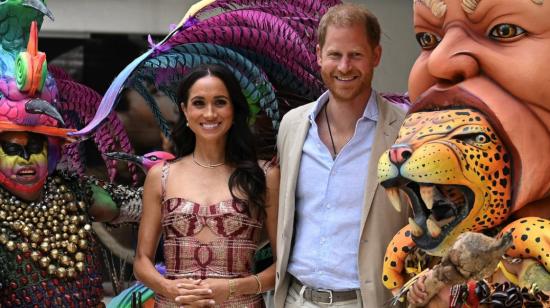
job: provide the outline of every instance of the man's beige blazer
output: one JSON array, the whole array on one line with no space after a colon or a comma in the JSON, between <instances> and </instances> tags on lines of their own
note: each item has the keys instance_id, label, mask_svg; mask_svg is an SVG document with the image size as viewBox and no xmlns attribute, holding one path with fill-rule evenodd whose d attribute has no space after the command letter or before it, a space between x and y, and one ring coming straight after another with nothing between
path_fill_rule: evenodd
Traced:
<instances>
[{"instance_id":1,"label":"man's beige blazer","mask_svg":"<svg viewBox=\"0 0 550 308\"><path fill-rule=\"evenodd\" d=\"M380 155L393 144L404 118L404 111L377 95L377 104L379 112L374 141L368 168L368 174L364 198L360 231L361 233L358 257L358 263L363 303L363 307L374 308L382 307L386 301L390 299L391 294L381 283L383 259L386 247L395 233L406 224L408 211L404 208L400 214L393 209L382 188L377 181L377 166ZM280 308L284 307L290 281L290 276L287 272L287 266L291 250L294 229L295 199L295 193L301 158L302 148L310 126L308 116L314 103L311 103L289 111L283 119L279 130L277 143L279 154L281 175L277 240L277 253L275 299L275 307Z\"/></svg>"}]
</instances>

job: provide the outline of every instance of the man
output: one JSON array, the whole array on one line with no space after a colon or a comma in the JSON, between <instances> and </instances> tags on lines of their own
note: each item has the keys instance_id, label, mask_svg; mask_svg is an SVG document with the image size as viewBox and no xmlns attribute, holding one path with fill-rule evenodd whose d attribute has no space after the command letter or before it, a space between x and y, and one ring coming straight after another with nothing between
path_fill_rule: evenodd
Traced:
<instances>
[{"instance_id":1,"label":"man","mask_svg":"<svg viewBox=\"0 0 550 308\"><path fill-rule=\"evenodd\" d=\"M376 167L379 156L395 139L404 115L402 111L378 95L371 87L374 68L379 64L381 56L380 27L375 16L363 7L350 4L343 4L330 9L321 19L318 32L317 56L322 78L328 90L315 102L290 111L282 120L278 137L278 145L281 168L281 182L277 248L277 278L275 296L275 307L330 307L332 303L352 307L381 307L391 296L383 287L380 281L384 250L391 238L406 222L406 213L396 214L376 180Z\"/></svg>"}]
</instances>

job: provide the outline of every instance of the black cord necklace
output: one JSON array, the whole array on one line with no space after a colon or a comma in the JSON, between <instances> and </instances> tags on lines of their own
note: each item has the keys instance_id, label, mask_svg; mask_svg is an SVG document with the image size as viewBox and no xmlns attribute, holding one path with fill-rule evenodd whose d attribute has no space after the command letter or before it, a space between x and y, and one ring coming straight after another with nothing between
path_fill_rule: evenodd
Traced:
<instances>
[{"instance_id":1,"label":"black cord necklace","mask_svg":"<svg viewBox=\"0 0 550 308\"><path fill-rule=\"evenodd\" d=\"M329 120L327 112L328 101L324 107L324 113L326 122L328 129L329 134L332 146L333 152L334 152L333 159L337 156L338 153L337 152L333 137Z\"/></svg>"}]
</instances>

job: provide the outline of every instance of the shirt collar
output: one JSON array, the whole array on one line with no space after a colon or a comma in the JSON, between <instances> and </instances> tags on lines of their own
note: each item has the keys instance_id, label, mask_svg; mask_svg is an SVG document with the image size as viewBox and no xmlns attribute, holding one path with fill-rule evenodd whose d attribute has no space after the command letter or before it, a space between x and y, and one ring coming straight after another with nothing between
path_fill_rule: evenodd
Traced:
<instances>
[{"instance_id":1,"label":"shirt collar","mask_svg":"<svg viewBox=\"0 0 550 308\"><path fill-rule=\"evenodd\" d=\"M366 107L360 120L364 119L368 119L377 122L378 120L378 109L376 97L376 92L373 88ZM314 107L308 116L311 123L315 123L315 119L321 111L324 106L328 101L329 97L329 91L326 91L318 98L314 105Z\"/></svg>"}]
</instances>

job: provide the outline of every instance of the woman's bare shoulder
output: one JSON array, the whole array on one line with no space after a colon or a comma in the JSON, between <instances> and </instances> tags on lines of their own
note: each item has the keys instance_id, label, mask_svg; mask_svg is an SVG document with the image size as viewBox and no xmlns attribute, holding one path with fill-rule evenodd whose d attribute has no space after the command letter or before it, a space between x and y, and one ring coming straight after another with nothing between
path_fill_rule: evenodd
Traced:
<instances>
[{"instance_id":1,"label":"woman's bare shoulder","mask_svg":"<svg viewBox=\"0 0 550 308\"><path fill-rule=\"evenodd\" d=\"M273 159L269 160L258 160L258 164L262 170L263 170L266 175L267 176L274 168L276 172L279 168L278 160L277 160L275 156Z\"/></svg>"}]
</instances>

